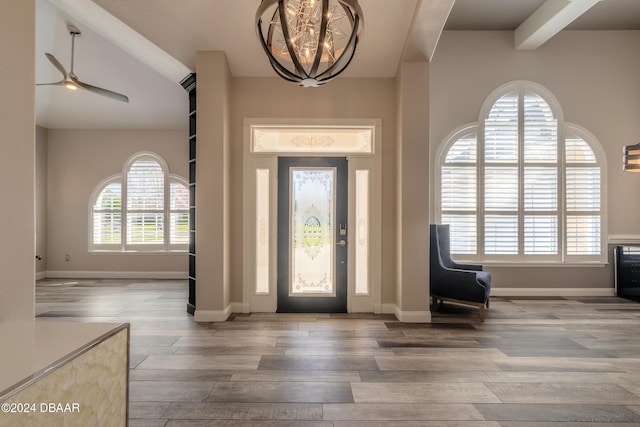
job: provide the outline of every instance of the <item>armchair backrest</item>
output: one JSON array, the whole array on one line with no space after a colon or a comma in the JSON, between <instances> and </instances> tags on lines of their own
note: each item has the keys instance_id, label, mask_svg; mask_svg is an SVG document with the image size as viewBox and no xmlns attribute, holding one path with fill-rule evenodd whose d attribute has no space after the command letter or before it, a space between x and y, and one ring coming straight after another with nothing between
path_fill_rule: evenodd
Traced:
<instances>
[{"instance_id":1,"label":"armchair backrest","mask_svg":"<svg viewBox=\"0 0 640 427\"><path fill-rule=\"evenodd\" d=\"M442 257L442 246L440 241L441 237L440 233L442 225L430 224L430 271L431 281L438 276L445 266ZM446 229L441 230L448 235L448 224Z\"/></svg>"},{"instance_id":2,"label":"armchair backrest","mask_svg":"<svg viewBox=\"0 0 640 427\"><path fill-rule=\"evenodd\" d=\"M451 268L455 268L455 262L452 260L450 252L450 224L435 224L436 232L436 239L439 252L440 262L444 267Z\"/></svg>"}]
</instances>

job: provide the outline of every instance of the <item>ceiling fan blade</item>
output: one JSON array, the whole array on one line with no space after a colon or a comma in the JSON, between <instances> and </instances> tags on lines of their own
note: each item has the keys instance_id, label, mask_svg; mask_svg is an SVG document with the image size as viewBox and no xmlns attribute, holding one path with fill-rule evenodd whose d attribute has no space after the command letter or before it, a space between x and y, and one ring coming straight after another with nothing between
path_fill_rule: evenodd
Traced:
<instances>
[{"instance_id":1,"label":"ceiling fan blade","mask_svg":"<svg viewBox=\"0 0 640 427\"><path fill-rule=\"evenodd\" d=\"M75 83L80 87L101 95L123 102L128 103L130 98L122 94L98 87L79 81L78 79L72 78L73 82Z\"/></svg>"},{"instance_id":2,"label":"ceiling fan blade","mask_svg":"<svg viewBox=\"0 0 640 427\"><path fill-rule=\"evenodd\" d=\"M64 68L60 63L52 54L46 53L45 54L49 61L64 75L62 76L66 78L68 74Z\"/></svg>"},{"instance_id":3,"label":"ceiling fan blade","mask_svg":"<svg viewBox=\"0 0 640 427\"><path fill-rule=\"evenodd\" d=\"M62 86L66 85L64 84L64 80L59 80L61 81L50 83L37 83L36 86L57 85Z\"/></svg>"}]
</instances>

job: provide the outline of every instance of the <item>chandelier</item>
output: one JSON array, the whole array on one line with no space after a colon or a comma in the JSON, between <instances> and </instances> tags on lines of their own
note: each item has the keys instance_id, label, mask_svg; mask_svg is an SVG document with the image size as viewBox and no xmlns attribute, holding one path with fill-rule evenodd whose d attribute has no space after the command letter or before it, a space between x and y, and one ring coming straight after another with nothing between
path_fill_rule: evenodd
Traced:
<instances>
[{"instance_id":1,"label":"chandelier","mask_svg":"<svg viewBox=\"0 0 640 427\"><path fill-rule=\"evenodd\" d=\"M273 68L280 77L305 87L317 87L331 80L344 71L351 61L364 28L363 15L357 0L262 0L256 14L256 27L259 40Z\"/></svg>"},{"instance_id":2,"label":"chandelier","mask_svg":"<svg viewBox=\"0 0 640 427\"><path fill-rule=\"evenodd\" d=\"M636 172L640 172L640 143L634 145L624 146L623 151L623 170L626 171Z\"/></svg>"}]
</instances>

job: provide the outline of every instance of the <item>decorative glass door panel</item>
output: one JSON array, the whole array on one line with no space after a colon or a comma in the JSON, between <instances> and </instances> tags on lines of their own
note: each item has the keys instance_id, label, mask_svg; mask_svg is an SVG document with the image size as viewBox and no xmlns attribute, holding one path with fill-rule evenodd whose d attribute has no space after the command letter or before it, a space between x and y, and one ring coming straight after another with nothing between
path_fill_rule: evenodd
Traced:
<instances>
[{"instance_id":1,"label":"decorative glass door panel","mask_svg":"<svg viewBox=\"0 0 640 427\"><path fill-rule=\"evenodd\" d=\"M280 157L279 161L278 188L278 312L346 312L347 278L347 210L348 198L347 179L348 171L346 158L328 158Z\"/></svg>"},{"instance_id":2,"label":"decorative glass door panel","mask_svg":"<svg viewBox=\"0 0 640 427\"><path fill-rule=\"evenodd\" d=\"M336 168L303 168L291 167L290 172L290 195L289 208L291 215L291 222L290 233L291 241L289 246L290 250L291 270L289 296L319 296L335 295L334 274L335 245L334 241Z\"/></svg>"}]
</instances>

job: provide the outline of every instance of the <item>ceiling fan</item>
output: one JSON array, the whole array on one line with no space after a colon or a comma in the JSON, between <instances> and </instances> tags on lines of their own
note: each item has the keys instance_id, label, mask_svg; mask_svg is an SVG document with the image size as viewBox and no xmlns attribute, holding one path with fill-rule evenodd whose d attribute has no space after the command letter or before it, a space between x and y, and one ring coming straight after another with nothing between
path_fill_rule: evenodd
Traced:
<instances>
[{"instance_id":1,"label":"ceiling fan","mask_svg":"<svg viewBox=\"0 0 640 427\"><path fill-rule=\"evenodd\" d=\"M57 59L51 53L44 53L49 60L63 75L63 79L57 82L51 83L37 84L38 86L43 85L53 85L64 86L72 90L82 88L101 95L120 101L129 103L128 97L122 94L82 82L77 77L74 72L74 52L75 38L81 35L81 33L79 29L73 25L68 25L68 30L72 40L71 47L71 61L70 70L68 73Z\"/></svg>"}]
</instances>

